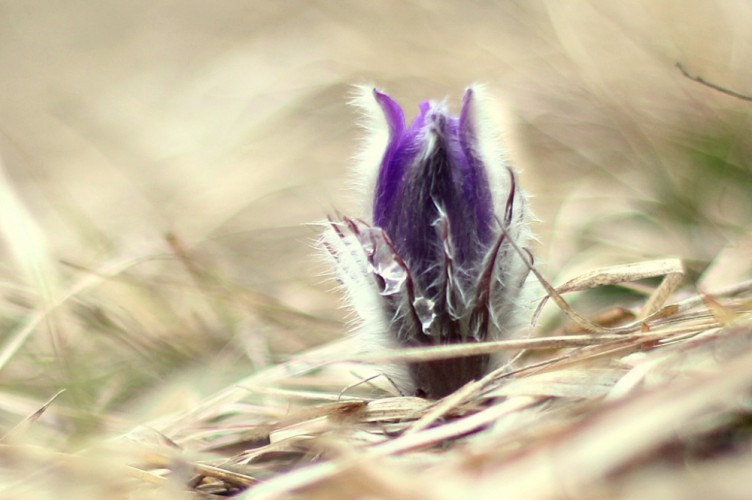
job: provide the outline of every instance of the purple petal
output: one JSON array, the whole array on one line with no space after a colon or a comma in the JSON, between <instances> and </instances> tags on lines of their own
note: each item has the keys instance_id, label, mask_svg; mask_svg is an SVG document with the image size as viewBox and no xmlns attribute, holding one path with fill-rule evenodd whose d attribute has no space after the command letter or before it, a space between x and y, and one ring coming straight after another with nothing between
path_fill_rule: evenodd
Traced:
<instances>
[{"instance_id":1,"label":"purple petal","mask_svg":"<svg viewBox=\"0 0 752 500\"><path fill-rule=\"evenodd\" d=\"M464 187L464 192L469 205L474 206L477 236L484 245L489 245L492 238L492 229L494 222L494 213L493 200L485 168L479 154L479 148L476 111L477 104L472 87L465 92L459 123L459 139L467 164Z\"/></svg>"},{"instance_id":2,"label":"purple petal","mask_svg":"<svg viewBox=\"0 0 752 500\"><path fill-rule=\"evenodd\" d=\"M444 242L435 225L443 216L449 220L450 240L455 253L453 257L460 267L473 267L475 262L483 256L492 239L493 210L489 186L482 162L475 153L474 129L469 118L470 100L466 99L464 122L449 115L442 105L422 103L419 115L402 135L401 140L386 152L380 173L374 210L374 224L384 228L399 252L421 278L420 286L430 293L438 290L442 266L436 264L445 259L439 252Z\"/></svg>"},{"instance_id":3,"label":"purple petal","mask_svg":"<svg viewBox=\"0 0 752 500\"><path fill-rule=\"evenodd\" d=\"M377 225L381 225L390 213L404 173L405 165L404 161L395 160L395 156L400 148L405 127L405 120L403 111L399 104L386 94L374 89L374 95L383 112L389 128L389 141L381 163L374 196L374 220Z\"/></svg>"}]
</instances>

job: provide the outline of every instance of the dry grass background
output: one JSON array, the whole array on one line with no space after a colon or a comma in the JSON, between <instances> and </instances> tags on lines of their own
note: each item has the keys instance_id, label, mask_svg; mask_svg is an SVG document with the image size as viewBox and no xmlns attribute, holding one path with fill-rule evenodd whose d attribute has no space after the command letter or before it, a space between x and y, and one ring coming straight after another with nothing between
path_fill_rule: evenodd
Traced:
<instances>
[{"instance_id":1,"label":"dry grass background","mask_svg":"<svg viewBox=\"0 0 752 500\"><path fill-rule=\"evenodd\" d=\"M632 497L695 498L706 493L743 499L752 452L749 439L750 361L748 291L693 304L673 319L658 320L649 350L643 338L587 353L565 351L569 364L492 389L473 387L437 407L413 398L385 398L383 390L359 386L340 398L339 391L365 376L365 366L342 363L311 371L320 361L350 357L341 310L312 247L316 222L335 207L346 212L358 204L347 196L347 170L359 136L354 112L345 105L351 83L375 82L413 110L421 99L448 97L455 107L466 84L484 81L497 98L509 146L540 220L540 270L555 282L598 267L672 255L686 259L690 282L672 301L693 295L694 283L711 292L750 278L752 187L750 124L752 104L723 95L682 77L674 63L730 89L752 94L752 7L746 2L671 1L323 2L74 1L63 3L23 0L0 5L0 226L2 230L0 382L0 496L11 498L188 497L252 485L249 495L288 495L299 485L311 497L457 498L472 490L478 497ZM635 292L612 287L582 294L574 304L585 312L637 304ZM555 332L563 315L549 307L539 335ZM42 415L34 413L64 388Z\"/></svg>"}]
</instances>

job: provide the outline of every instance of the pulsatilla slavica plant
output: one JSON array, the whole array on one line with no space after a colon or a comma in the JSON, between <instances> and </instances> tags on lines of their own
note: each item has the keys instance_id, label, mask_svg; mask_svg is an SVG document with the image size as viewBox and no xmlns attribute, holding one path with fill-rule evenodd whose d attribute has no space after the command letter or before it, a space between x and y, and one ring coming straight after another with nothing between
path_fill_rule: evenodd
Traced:
<instances>
[{"instance_id":1,"label":"pulsatilla slavica plant","mask_svg":"<svg viewBox=\"0 0 752 500\"><path fill-rule=\"evenodd\" d=\"M509 339L529 318L530 291L529 268L508 240L512 239L521 249L531 240L529 204L507 159L486 111L487 103L482 87L471 87L465 93L459 116L452 116L443 102L423 102L418 115L408 126L401 106L381 90L361 87L354 102L363 112L370 135L355 174L362 199L367 200L367 217L331 217L321 243L334 261L337 275L360 319L358 332L369 347L408 348ZM406 363L387 372L403 392L429 398L441 398L506 361L500 354L465 357Z\"/></svg>"}]
</instances>

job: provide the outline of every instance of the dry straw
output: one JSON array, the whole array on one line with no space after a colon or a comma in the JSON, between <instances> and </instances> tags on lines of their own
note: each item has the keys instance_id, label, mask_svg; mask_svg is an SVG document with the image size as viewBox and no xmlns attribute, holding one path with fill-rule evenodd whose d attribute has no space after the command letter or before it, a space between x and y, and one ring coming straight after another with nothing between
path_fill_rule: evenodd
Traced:
<instances>
[{"instance_id":1,"label":"dry straw","mask_svg":"<svg viewBox=\"0 0 752 500\"><path fill-rule=\"evenodd\" d=\"M110 443L109 453L130 456L129 473L143 491L180 482L185 490L224 495L242 491L243 498L276 498L300 495L315 498L456 498L469 494L479 498L632 497L643 491L670 491L682 498L698 488L711 488L722 496L741 494L745 488L737 479L752 460L748 441L752 360L751 283L745 283L710 294L675 294L655 313L618 333L593 333L387 353L353 357L349 340L338 341L252 375L185 413L158 420ZM365 361L431 359L479 352L529 350L511 369L499 370L437 402L388 394L389 386L383 379L363 376L361 384L351 384L348 373L357 372ZM580 281L579 289L601 281L601 274ZM571 282L558 290L571 290Z\"/></svg>"}]
</instances>

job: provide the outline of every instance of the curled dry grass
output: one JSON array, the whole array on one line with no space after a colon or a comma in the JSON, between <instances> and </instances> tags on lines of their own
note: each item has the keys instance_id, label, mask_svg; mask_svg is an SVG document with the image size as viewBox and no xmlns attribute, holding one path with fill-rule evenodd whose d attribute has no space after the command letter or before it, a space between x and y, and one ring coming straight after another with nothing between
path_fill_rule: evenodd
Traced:
<instances>
[{"instance_id":1,"label":"curled dry grass","mask_svg":"<svg viewBox=\"0 0 752 500\"><path fill-rule=\"evenodd\" d=\"M496 344L495 349L548 348L542 359L520 363L512 371L493 374L438 402L380 394L343 394L341 379L327 377L327 364L348 358L349 344L340 341L243 380L236 387L184 414L155 423L151 428L175 437L183 452L163 445L156 453L168 463L191 462L195 488L218 492L250 487L248 498L272 498L302 493L316 497L405 497L456 498L468 492L479 497L539 498L605 496L628 496L671 488L677 496L686 496L698 486L727 485L714 493L741 495L745 487L734 480L752 459L749 437L749 396L752 389L752 324L749 313L752 302L752 284L747 283L726 293L671 304L659 318L618 336L584 335ZM187 458L195 453L237 448L243 451L228 458L208 462L218 469L204 469L200 460Z\"/></svg>"},{"instance_id":2,"label":"curled dry grass","mask_svg":"<svg viewBox=\"0 0 752 500\"><path fill-rule=\"evenodd\" d=\"M475 346L355 356L349 338L316 348L243 379L185 411L157 419L82 452L68 454L22 444L24 431L46 408L42 408L3 437L2 453L39 473L69 475L72 481L88 481L112 492L159 497L188 491L200 496L241 494L251 498L309 497L456 498L468 492L480 498L634 497L648 492L669 492L676 497L687 497L704 490L724 497L741 495L747 488L738 480L752 459L749 435L750 396L752 388L752 283L741 283L727 289L695 296L685 290L673 295L662 309L630 330L614 334L574 334L493 343L488 349L528 350L511 369L500 370L437 402L396 395L386 381L366 374L362 361L433 359L442 355L472 355ZM21 491L33 481L32 473L8 492ZM634 317L625 308L621 317Z\"/></svg>"}]
</instances>

